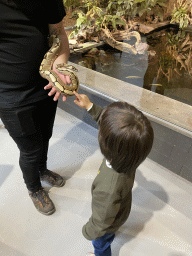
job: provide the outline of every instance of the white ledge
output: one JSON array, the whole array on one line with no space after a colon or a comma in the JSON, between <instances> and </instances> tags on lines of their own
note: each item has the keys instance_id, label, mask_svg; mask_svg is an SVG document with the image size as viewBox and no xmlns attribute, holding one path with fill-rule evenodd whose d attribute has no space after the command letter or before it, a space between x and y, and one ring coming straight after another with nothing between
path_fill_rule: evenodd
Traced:
<instances>
[{"instance_id":1,"label":"white ledge","mask_svg":"<svg viewBox=\"0 0 192 256\"><path fill-rule=\"evenodd\" d=\"M78 70L77 74L79 78L81 86L86 87L86 89L102 95L115 100L125 101L133 105L142 111L149 116L149 118L162 124L165 126L192 138L192 106L186 104L170 98L150 91L131 84L108 76L73 63L69 61L69 64L74 65Z\"/></svg>"}]
</instances>

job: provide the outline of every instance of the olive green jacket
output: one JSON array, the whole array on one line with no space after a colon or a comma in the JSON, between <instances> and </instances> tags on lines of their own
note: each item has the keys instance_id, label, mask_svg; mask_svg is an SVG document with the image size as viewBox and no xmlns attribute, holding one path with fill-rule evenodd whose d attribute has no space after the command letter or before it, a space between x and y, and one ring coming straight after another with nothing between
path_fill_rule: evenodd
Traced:
<instances>
[{"instance_id":1,"label":"olive green jacket","mask_svg":"<svg viewBox=\"0 0 192 256\"><path fill-rule=\"evenodd\" d=\"M131 209L132 195L132 189L134 181L135 175L135 171L130 177L126 174L117 172L111 168L106 165L106 159L104 158L97 175L93 182L91 191L92 193L92 215L87 223L83 227L82 232L85 238L89 240L94 240L108 233L116 232L124 223L127 219L129 215ZM102 109L100 106L93 105L92 109L89 112L96 121L98 122Z\"/></svg>"}]
</instances>

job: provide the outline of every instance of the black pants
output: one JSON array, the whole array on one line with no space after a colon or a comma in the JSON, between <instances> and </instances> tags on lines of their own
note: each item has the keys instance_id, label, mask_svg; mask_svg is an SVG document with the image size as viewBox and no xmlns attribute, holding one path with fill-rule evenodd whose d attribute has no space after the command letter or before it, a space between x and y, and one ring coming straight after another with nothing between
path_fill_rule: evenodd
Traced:
<instances>
[{"instance_id":1,"label":"black pants","mask_svg":"<svg viewBox=\"0 0 192 256\"><path fill-rule=\"evenodd\" d=\"M40 179L40 175L47 167L47 156L49 143L49 139L51 138L56 111L57 105L57 101L55 102L51 96L46 99L23 107L11 109L0 109L0 117L10 135L16 143L20 151L20 157L19 161L20 167L23 173L23 177L27 187L30 191L34 192L38 191L41 186Z\"/></svg>"}]
</instances>

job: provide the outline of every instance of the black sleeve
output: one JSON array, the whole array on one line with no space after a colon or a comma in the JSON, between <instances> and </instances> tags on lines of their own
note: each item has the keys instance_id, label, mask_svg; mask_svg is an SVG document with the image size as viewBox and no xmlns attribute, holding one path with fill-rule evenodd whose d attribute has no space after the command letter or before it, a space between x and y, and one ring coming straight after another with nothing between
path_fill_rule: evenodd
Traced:
<instances>
[{"instance_id":1,"label":"black sleeve","mask_svg":"<svg viewBox=\"0 0 192 256\"><path fill-rule=\"evenodd\" d=\"M99 124L99 120L102 112L103 110L104 109L100 106L93 103L93 106L92 107L88 112L97 123Z\"/></svg>"},{"instance_id":2,"label":"black sleeve","mask_svg":"<svg viewBox=\"0 0 192 256\"><path fill-rule=\"evenodd\" d=\"M63 4L63 0L48 0L50 1L44 0L13 0L19 10L23 12L28 18L36 23L41 23L54 24L59 23L63 19L66 14L65 9Z\"/></svg>"},{"instance_id":3,"label":"black sleeve","mask_svg":"<svg viewBox=\"0 0 192 256\"><path fill-rule=\"evenodd\" d=\"M52 1L46 1L45 8L46 8L46 12L47 22L50 24L54 24L59 23L63 19L66 14L64 6L62 0L54 0Z\"/></svg>"}]
</instances>

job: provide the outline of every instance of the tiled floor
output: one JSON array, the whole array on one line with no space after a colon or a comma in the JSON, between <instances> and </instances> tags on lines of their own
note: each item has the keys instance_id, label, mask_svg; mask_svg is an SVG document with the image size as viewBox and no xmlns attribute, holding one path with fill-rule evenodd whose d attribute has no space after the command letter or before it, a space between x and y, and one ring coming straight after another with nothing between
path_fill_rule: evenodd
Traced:
<instances>
[{"instance_id":1,"label":"tiled floor","mask_svg":"<svg viewBox=\"0 0 192 256\"><path fill-rule=\"evenodd\" d=\"M0 129L0 256L83 256L92 249L91 242L86 240L81 233L82 226L88 219L91 213L91 184L96 174L102 160L102 156L99 150L97 139L97 130L91 127L70 115L58 109L53 135L50 144L48 167L66 178L66 185L62 188L52 188L44 184L56 206L57 210L53 215L49 216L42 215L36 211L28 194L22 178L18 163L19 151L4 128ZM133 200L132 211L128 220L120 229L112 246L113 256L183 256L192 255L192 184L177 176L150 160L146 160L138 169L133 190Z\"/></svg>"}]
</instances>

